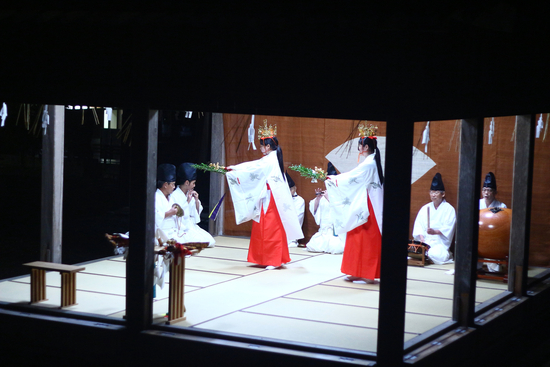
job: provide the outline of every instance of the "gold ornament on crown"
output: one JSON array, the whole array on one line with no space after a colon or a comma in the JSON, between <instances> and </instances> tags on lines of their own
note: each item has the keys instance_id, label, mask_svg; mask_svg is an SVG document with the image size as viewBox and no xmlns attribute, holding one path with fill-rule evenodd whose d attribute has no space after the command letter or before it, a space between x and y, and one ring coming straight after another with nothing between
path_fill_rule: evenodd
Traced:
<instances>
[{"instance_id":1,"label":"gold ornament on crown","mask_svg":"<svg viewBox=\"0 0 550 367\"><path fill-rule=\"evenodd\" d=\"M377 131L378 127L374 125L370 124L365 124L361 123L358 125L359 137L363 138L366 137L374 137L377 135Z\"/></svg>"},{"instance_id":2,"label":"gold ornament on crown","mask_svg":"<svg viewBox=\"0 0 550 367\"><path fill-rule=\"evenodd\" d=\"M268 127L267 123L267 119L263 119L264 126L259 126L258 131L258 139L262 139L275 137L277 134L277 126L269 125Z\"/></svg>"}]
</instances>

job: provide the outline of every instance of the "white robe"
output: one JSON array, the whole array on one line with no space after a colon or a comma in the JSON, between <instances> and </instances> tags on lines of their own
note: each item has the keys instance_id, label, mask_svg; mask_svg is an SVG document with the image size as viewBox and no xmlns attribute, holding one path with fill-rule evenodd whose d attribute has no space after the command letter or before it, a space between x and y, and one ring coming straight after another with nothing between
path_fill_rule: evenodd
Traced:
<instances>
[{"instance_id":1,"label":"white robe","mask_svg":"<svg viewBox=\"0 0 550 367\"><path fill-rule=\"evenodd\" d=\"M479 207L480 211L482 209L497 207L502 208L507 208L506 204L503 203L495 199L493 201L488 207L486 204L486 203L485 199L481 198L479 203Z\"/></svg>"},{"instance_id":2,"label":"white robe","mask_svg":"<svg viewBox=\"0 0 550 367\"><path fill-rule=\"evenodd\" d=\"M303 225L304 219L305 205L305 201L301 196L297 195L293 196L293 202L295 207L299 222L301 228ZM299 245L298 244L297 240L288 241L289 247L296 247Z\"/></svg>"},{"instance_id":3,"label":"white robe","mask_svg":"<svg viewBox=\"0 0 550 367\"><path fill-rule=\"evenodd\" d=\"M260 159L231 166L231 171L227 172L226 177L231 194L235 212L236 225L251 220L259 222L262 203L266 212L269 205L270 195L265 184L269 184L270 190L273 195L279 215L287 236L287 241L304 238L298 217L287 182L283 178L280 170L276 152L272 152Z\"/></svg>"},{"instance_id":4,"label":"white robe","mask_svg":"<svg viewBox=\"0 0 550 367\"><path fill-rule=\"evenodd\" d=\"M315 203L316 199L311 200L309 203L309 209L315 220L316 224L320 226L318 232L313 235L306 246L307 250L311 252L324 252L334 254L341 254L344 250L346 234L342 234L338 235L334 233L330 210L330 203L324 196L319 200L319 204L316 213L315 210Z\"/></svg>"},{"instance_id":5,"label":"white robe","mask_svg":"<svg viewBox=\"0 0 550 367\"><path fill-rule=\"evenodd\" d=\"M188 242L186 236L186 232L182 217L178 217L175 215L165 218L165 213L172 208L175 203L170 194L167 198L158 188L155 194L155 237L163 243L170 239L174 239L178 242L183 243ZM154 276L154 283L163 288L165 283L164 281L165 277L169 270L170 262L172 258L171 256L167 256L157 255ZM159 245L157 239L155 245Z\"/></svg>"},{"instance_id":6,"label":"white robe","mask_svg":"<svg viewBox=\"0 0 550 367\"><path fill-rule=\"evenodd\" d=\"M424 242L430 245L429 258L436 264L443 264L453 262L452 256L449 250L454 236L456 221L456 215L455 210L444 198L437 210L432 202L425 205L418 212L413 229L413 236L416 240L420 240L420 235L424 235ZM428 212L429 207L430 224L430 228L440 230L442 235L431 235L427 234L428 224L427 220Z\"/></svg>"},{"instance_id":7,"label":"white robe","mask_svg":"<svg viewBox=\"0 0 550 367\"><path fill-rule=\"evenodd\" d=\"M181 243L189 242L186 235L187 231L182 217L178 217L175 215L165 218L165 213L172 208L175 203L170 194L167 198L158 188L155 195L155 230L156 238L160 238L164 242L169 239L173 239Z\"/></svg>"},{"instance_id":8,"label":"white robe","mask_svg":"<svg viewBox=\"0 0 550 367\"><path fill-rule=\"evenodd\" d=\"M203 210L203 207L199 199L199 209L197 212L196 201L194 197L188 203L186 194L179 187L170 195L174 202L181 206L184 211L183 222L185 226L187 234L187 239L191 242L207 242L209 243L208 247L215 247L215 240L209 233L201 228L198 224L200 221L200 215Z\"/></svg>"},{"instance_id":9,"label":"white robe","mask_svg":"<svg viewBox=\"0 0 550 367\"><path fill-rule=\"evenodd\" d=\"M377 167L374 159L376 152L366 157L365 160L352 170L338 175L325 181L325 185L329 194L332 220L334 225L335 234L344 234L361 225L367 222L370 215L367 204L367 194L370 199L375 213L372 213L376 218L381 234L382 226L383 188L379 179Z\"/></svg>"}]
</instances>

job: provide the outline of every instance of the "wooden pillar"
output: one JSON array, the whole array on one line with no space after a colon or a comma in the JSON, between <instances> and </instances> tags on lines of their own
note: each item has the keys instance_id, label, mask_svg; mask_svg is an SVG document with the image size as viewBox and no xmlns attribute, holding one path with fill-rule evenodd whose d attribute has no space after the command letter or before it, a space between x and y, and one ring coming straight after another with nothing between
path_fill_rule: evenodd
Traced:
<instances>
[{"instance_id":1,"label":"wooden pillar","mask_svg":"<svg viewBox=\"0 0 550 367\"><path fill-rule=\"evenodd\" d=\"M385 161L385 171L382 238L381 273L377 346L377 364L385 366L392 366L403 365L405 310L407 277L407 247L409 232L409 207L411 191L412 143L415 124L411 121L387 121L387 131Z\"/></svg>"},{"instance_id":2,"label":"wooden pillar","mask_svg":"<svg viewBox=\"0 0 550 367\"><path fill-rule=\"evenodd\" d=\"M223 114L219 113L212 113L212 124L211 147L211 162L218 163L225 166L225 150L224 137ZM214 173L210 173L210 196L209 200L210 204L210 211L214 208L224 193L225 189L225 179L224 175ZM220 209L220 214L216 221L209 220L209 232L213 235L223 235L224 216L223 215L223 203Z\"/></svg>"},{"instance_id":3,"label":"wooden pillar","mask_svg":"<svg viewBox=\"0 0 550 367\"><path fill-rule=\"evenodd\" d=\"M157 159L158 131L158 111L148 110L147 108L139 107L127 112L132 113L131 148L130 216L130 244L126 275L126 318L128 322L128 328L134 331L142 331L152 323L154 252L154 240L155 202Z\"/></svg>"},{"instance_id":4,"label":"wooden pillar","mask_svg":"<svg viewBox=\"0 0 550 367\"><path fill-rule=\"evenodd\" d=\"M170 325L187 319L184 315L185 311L184 300L185 268L185 256L175 256L170 266L170 271L169 278L170 276L169 294L169 305L168 320L166 324Z\"/></svg>"},{"instance_id":5,"label":"wooden pillar","mask_svg":"<svg viewBox=\"0 0 550 367\"><path fill-rule=\"evenodd\" d=\"M472 326L474 322L477 269L477 258L479 223L479 201L483 139L483 118L473 119L462 120L459 161L459 174L458 197L455 254L455 272L453 306L453 320L458 322L460 326Z\"/></svg>"},{"instance_id":6,"label":"wooden pillar","mask_svg":"<svg viewBox=\"0 0 550 367\"><path fill-rule=\"evenodd\" d=\"M45 130L42 140L42 178L41 201L41 237L40 260L51 262L61 263L62 259L62 226L63 192L64 142L64 121L65 113L64 106L48 105L49 124Z\"/></svg>"},{"instance_id":7,"label":"wooden pillar","mask_svg":"<svg viewBox=\"0 0 550 367\"><path fill-rule=\"evenodd\" d=\"M511 206L512 210L512 216L510 242L509 275L509 291L513 292L517 296L523 296L526 292L528 260L530 229L531 203L532 187L535 126L535 115L525 115L523 116L517 116L516 124L513 177L512 200Z\"/></svg>"}]
</instances>

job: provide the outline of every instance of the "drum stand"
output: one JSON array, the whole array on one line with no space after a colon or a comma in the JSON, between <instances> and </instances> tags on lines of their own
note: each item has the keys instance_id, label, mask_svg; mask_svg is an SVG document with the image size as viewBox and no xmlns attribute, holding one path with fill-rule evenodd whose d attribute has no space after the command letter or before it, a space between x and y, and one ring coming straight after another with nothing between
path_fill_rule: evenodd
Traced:
<instances>
[{"instance_id":1,"label":"drum stand","mask_svg":"<svg viewBox=\"0 0 550 367\"><path fill-rule=\"evenodd\" d=\"M500 272L492 272L486 271L482 268L477 270L477 278L482 279L497 280L506 283L508 282L508 273L499 271ZM508 257L505 259L493 259L479 258L478 256L478 263L493 263L498 264L502 267L508 268Z\"/></svg>"},{"instance_id":2,"label":"drum stand","mask_svg":"<svg viewBox=\"0 0 550 367\"><path fill-rule=\"evenodd\" d=\"M420 248L420 252L418 253L412 252L408 252L407 257L408 255L408 265L424 267L426 264L430 264L431 260L426 256L426 246L418 241L417 241L413 243L418 242L419 244L415 246ZM410 242L409 242L409 247L412 243Z\"/></svg>"}]
</instances>

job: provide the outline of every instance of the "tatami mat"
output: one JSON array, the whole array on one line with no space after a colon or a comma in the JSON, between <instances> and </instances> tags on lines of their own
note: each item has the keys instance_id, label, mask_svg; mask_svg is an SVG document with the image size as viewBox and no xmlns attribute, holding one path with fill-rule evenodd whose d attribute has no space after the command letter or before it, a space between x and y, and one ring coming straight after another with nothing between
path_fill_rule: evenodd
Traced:
<instances>
[{"instance_id":1,"label":"tatami mat","mask_svg":"<svg viewBox=\"0 0 550 367\"><path fill-rule=\"evenodd\" d=\"M201 253L186 260L185 291L186 320L176 323L174 327L206 329L309 344L375 352L378 323L379 284L358 284L345 281L341 271L342 255L311 253L303 248L289 248L292 261L282 268L269 271L263 267L246 262L249 240L245 238L216 236L216 247L204 249ZM454 276L447 273L455 264L420 267L408 266L408 274L404 339L409 340L451 319L453 299ZM125 313L126 273L126 262L121 255L83 264L87 269L77 274L77 305L67 308L76 311L122 318ZM0 281L0 301L15 303L28 303L30 299L30 275ZM156 297L153 303L153 319L155 323L165 323L168 309L169 276L165 276L165 288L156 287ZM47 272L46 277L48 301L38 303L35 307L59 308L61 275L57 272ZM477 280L476 303L483 302L507 290L508 284L490 280ZM533 268L532 273L544 271Z\"/></svg>"},{"instance_id":2,"label":"tatami mat","mask_svg":"<svg viewBox=\"0 0 550 367\"><path fill-rule=\"evenodd\" d=\"M221 317L201 325L200 328L256 336L262 338L276 339L323 346L328 346L374 352L376 351L377 333L376 329L315 322L305 320L264 315L242 312L236 312L229 315Z\"/></svg>"},{"instance_id":3,"label":"tatami mat","mask_svg":"<svg viewBox=\"0 0 550 367\"><path fill-rule=\"evenodd\" d=\"M439 316L450 317L452 316L452 299L446 299L426 297L421 296L407 295L406 300L406 312L416 313L418 314Z\"/></svg>"}]
</instances>

